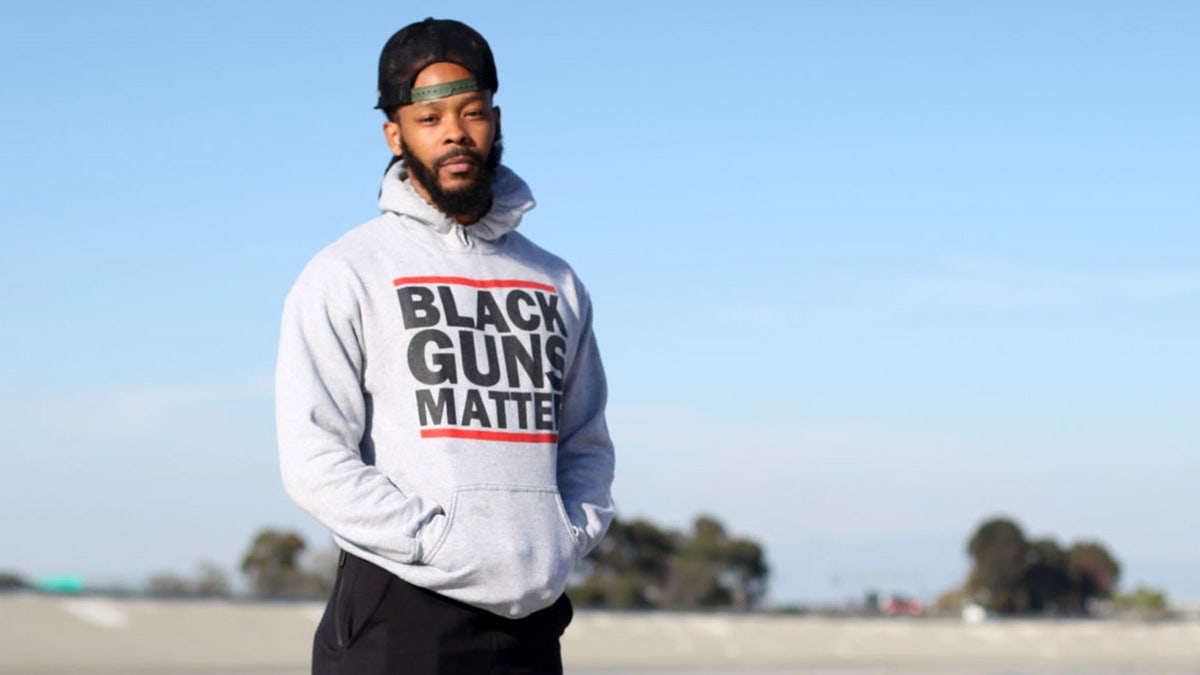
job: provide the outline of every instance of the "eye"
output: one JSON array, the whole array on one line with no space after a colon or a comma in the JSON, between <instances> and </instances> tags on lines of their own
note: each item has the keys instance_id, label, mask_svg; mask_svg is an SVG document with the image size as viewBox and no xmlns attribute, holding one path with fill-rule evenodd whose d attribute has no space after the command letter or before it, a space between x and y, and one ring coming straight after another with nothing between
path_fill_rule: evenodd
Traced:
<instances>
[{"instance_id":1,"label":"eye","mask_svg":"<svg viewBox=\"0 0 1200 675\"><path fill-rule=\"evenodd\" d=\"M438 119L436 115L426 115L418 118L418 122L422 124L431 124L436 123Z\"/></svg>"},{"instance_id":2,"label":"eye","mask_svg":"<svg viewBox=\"0 0 1200 675\"><path fill-rule=\"evenodd\" d=\"M485 115L482 110L470 110L465 113L466 117L473 119L477 119L481 118Z\"/></svg>"}]
</instances>

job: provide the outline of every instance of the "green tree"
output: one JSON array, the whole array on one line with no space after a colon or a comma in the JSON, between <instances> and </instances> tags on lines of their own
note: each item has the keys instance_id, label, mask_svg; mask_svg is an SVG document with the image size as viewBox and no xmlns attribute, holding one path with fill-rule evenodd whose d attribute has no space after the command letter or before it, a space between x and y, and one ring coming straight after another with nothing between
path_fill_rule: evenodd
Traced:
<instances>
[{"instance_id":1,"label":"green tree","mask_svg":"<svg viewBox=\"0 0 1200 675\"><path fill-rule=\"evenodd\" d=\"M665 593L661 603L666 607L684 609L708 608L732 605L732 599L728 590L722 586L720 576L723 566L723 551L727 537L723 525L713 517L701 516L694 521L691 535L683 542L683 546L670 559Z\"/></svg>"},{"instance_id":2,"label":"green tree","mask_svg":"<svg viewBox=\"0 0 1200 675\"><path fill-rule=\"evenodd\" d=\"M0 591L5 590L11 590L29 588L28 582L17 573L9 572L0 572Z\"/></svg>"},{"instance_id":3,"label":"green tree","mask_svg":"<svg viewBox=\"0 0 1200 675\"><path fill-rule=\"evenodd\" d=\"M719 520L710 516L700 516L695 519L690 536L683 539L681 548L671 557L661 607L678 609L701 609L727 607L747 609L757 606L765 594L769 570L762 547L752 540L730 537Z\"/></svg>"},{"instance_id":4,"label":"green tree","mask_svg":"<svg viewBox=\"0 0 1200 675\"><path fill-rule=\"evenodd\" d=\"M324 596L329 591L320 576L302 569L299 563L301 553L307 548L304 539L296 532L265 529L257 534L242 561L241 570L249 578L253 595L264 598L314 598Z\"/></svg>"},{"instance_id":5,"label":"green tree","mask_svg":"<svg viewBox=\"0 0 1200 675\"><path fill-rule=\"evenodd\" d=\"M1025 559L1026 566L1023 581L1028 599L1028 610L1035 612L1056 613L1076 611L1071 598L1073 590L1068 572L1067 555L1055 541L1048 539L1040 539L1028 543Z\"/></svg>"},{"instance_id":6,"label":"green tree","mask_svg":"<svg viewBox=\"0 0 1200 675\"><path fill-rule=\"evenodd\" d=\"M615 518L604 538L585 560L582 566L584 581L572 589L572 597L581 604L619 608L643 608L656 606L661 597L671 558L679 546L679 534L659 528L646 520L640 519L627 523Z\"/></svg>"},{"instance_id":7,"label":"green tree","mask_svg":"<svg viewBox=\"0 0 1200 675\"><path fill-rule=\"evenodd\" d=\"M1103 544L1095 541L1085 541L1074 544L1067 552L1067 572L1079 603L1081 610L1085 610L1092 599L1106 599L1111 597L1120 575L1120 566Z\"/></svg>"},{"instance_id":8,"label":"green tree","mask_svg":"<svg viewBox=\"0 0 1200 675\"><path fill-rule=\"evenodd\" d=\"M169 597L183 597L191 594L191 585L188 580L177 574L169 572L162 572L151 576L147 582L146 592L152 596Z\"/></svg>"},{"instance_id":9,"label":"green tree","mask_svg":"<svg viewBox=\"0 0 1200 675\"><path fill-rule=\"evenodd\" d=\"M974 562L967 584L968 593L978 603L990 610L998 612L1022 612L1030 609L1030 599L1024 581L1028 564L1028 543L1020 527L1012 520L1005 518L995 518L983 523L968 542L968 552Z\"/></svg>"},{"instance_id":10,"label":"green tree","mask_svg":"<svg viewBox=\"0 0 1200 675\"><path fill-rule=\"evenodd\" d=\"M228 597L231 593L230 582L225 570L215 564L208 562L202 562L194 579L191 586L192 594L198 597Z\"/></svg>"},{"instance_id":11,"label":"green tree","mask_svg":"<svg viewBox=\"0 0 1200 675\"><path fill-rule=\"evenodd\" d=\"M765 595L769 570L762 547L754 540L730 537L718 519L702 515L694 521L691 532L686 535L660 528L643 519L630 522L614 521L605 538L584 562L580 569L583 580L571 589L573 598L581 604L623 608L651 607L681 609L731 607L745 609L757 606Z\"/></svg>"},{"instance_id":12,"label":"green tree","mask_svg":"<svg viewBox=\"0 0 1200 675\"><path fill-rule=\"evenodd\" d=\"M152 595L170 597L190 597L203 598L228 597L231 592L227 576L221 568L212 563L204 562L199 565L196 576L191 578L170 572L161 572L150 577L146 585L146 592Z\"/></svg>"},{"instance_id":13,"label":"green tree","mask_svg":"<svg viewBox=\"0 0 1200 675\"><path fill-rule=\"evenodd\" d=\"M1019 526L1008 518L994 518L983 523L970 539L967 548L974 562L965 589L970 597L988 609L1000 613L1086 613L1092 600L1109 598L1115 589L1120 570L1120 565L1102 544L1092 541L1077 542L1065 550L1056 542L1050 539L1027 541Z\"/></svg>"},{"instance_id":14,"label":"green tree","mask_svg":"<svg viewBox=\"0 0 1200 675\"><path fill-rule=\"evenodd\" d=\"M765 597L770 570L766 560L765 552L761 545L750 539L737 538L729 541L725 547L724 556L725 568L722 574L723 583L729 588L735 609L749 609L759 606Z\"/></svg>"},{"instance_id":15,"label":"green tree","mask_svg":"<svg viewBox=\"0 0 1200 675\"><path fill-rule=\"evenodd\" d=\"M1166 594L1161 591L1140 585L1131 592L1117 595L1114 599L1114 604L1119 611L1136 614L1143 617L1152 618L1160 618L1167 615L1169 605Z\"/></svg>"}]
</instances>

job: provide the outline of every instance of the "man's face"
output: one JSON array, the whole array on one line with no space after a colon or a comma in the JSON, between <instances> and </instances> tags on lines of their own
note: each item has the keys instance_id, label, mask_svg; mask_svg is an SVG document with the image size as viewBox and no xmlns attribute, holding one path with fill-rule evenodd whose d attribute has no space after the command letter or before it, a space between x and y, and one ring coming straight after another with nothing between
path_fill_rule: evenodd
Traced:
<instances>
[{"instance_id":1,"label":"man's face","mask_svg":"<svg viewBox=\"0 0 1200 675\"><path fill-rule=\"evenodd\" d=\"M393 153L403 156L415 189L429 202L459 222L473 222L484 215L490 206L490 193L493 171L499 160L499 109L492 107L490 91L474 91L415 103L399 108L395 120L384 123L384 132ZM421 87L461 80L471 76L470 72L457 64L442 62L430 65L419 73L412 86Z\"/></svg>"}]
</instances>

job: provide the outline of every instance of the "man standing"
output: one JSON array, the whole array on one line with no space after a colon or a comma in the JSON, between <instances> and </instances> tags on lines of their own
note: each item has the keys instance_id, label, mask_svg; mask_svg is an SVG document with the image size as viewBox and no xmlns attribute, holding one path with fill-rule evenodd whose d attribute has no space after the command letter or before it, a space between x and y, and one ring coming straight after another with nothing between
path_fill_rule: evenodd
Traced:
<instances>
[{"instance_id":1,"label":"man standing","mask_svg":"<svg viewBox=\"0 0 1200 675\"><path fill-rule=\"evenodd\" d=\"M427 19L398 31L380 55L378 107L385 112L384 135L394 157L379 194L382 215L348 232L308 263L285 301L276 379L276 418L284 487L295 501L330 530L342 551L335 587L314 639L313 673L345 675L451 673L562 673L559 640L573 613L563 590L573 565L596 545L612 518L613 452L605 421L606 383L593 334L590 299L569 266L514 231L534 203L527 184L500 163L500 110L491 103L499 84L490 47L476 31L457 21Z\"/></svg>"}]
</instances>

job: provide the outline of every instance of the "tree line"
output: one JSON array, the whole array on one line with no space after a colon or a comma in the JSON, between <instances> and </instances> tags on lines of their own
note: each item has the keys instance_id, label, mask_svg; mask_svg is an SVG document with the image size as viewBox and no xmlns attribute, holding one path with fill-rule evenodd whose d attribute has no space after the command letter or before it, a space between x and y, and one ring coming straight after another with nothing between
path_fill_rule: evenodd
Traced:
<instances>
[{"instance_id":1,"label":"tree line","mask_svg":"<svg viewBox=\"0 0 1200 675\"><path fill-rule=\"evenodd\" d=\"M701 515L686 532L664 528L644 519L614 521L602 542L577 566L567 590L576 604L588 607L682 609L752 609L760 606L766 594L769 571L763 546L752 539L730 535L719 519ZM257 533L239 564L251 595L263 599L323 599L329 595L336 573L337 550L333 547L307 556L308 546L301 534L287 530L265 529ZM165 573L150 580L149 590L157 595L198 596L228 594L228 583L220 581L207 566L195 580Z\"/></svg>"},{"instance_id":2,"label":"tree line","mask_svg":"<svg viewBox=\"0 0 1200 675\"><path fill-rule=\"evenodd\" d=\"M765 596L769 572L763 547L752 539L730 536L721 522L709 515L696 518L689 532L665 529L641 518L628 523L616 518L600 544L582 561L573 574L568 591L575 602L581 606L623 608L698 609L726 608L751 609L759 606ZM320 598L328 595L335 575L336 555L331 553L302 564L302 553L307 547L302 537L294 532L265 530L256 536L240 565L255 596L263 598Z\"/></svg>"},{"instance_id":3,"label":"tree line","mask_svg":"<svg viewBox=\"0 0 1200 675\"><path fill-rule=\"evenodd\" d=\"M1163 612L1167 606L1165 594L1142 586L1125 595L1116 593L1122 566L1104 544L1096 540L1080 540L1065 546L1050 538L1027 538L1019 524L1007 517L996 517L982 522L967 543L967 552L973 563L960 594L965 598L996 614L1084 615L1093 613L1100 603L1111 601L1117 609L1145 613Z\"/></svg>"},{"instance_id":4,"label":"tree line","mask_svg":"<svg viewBox=\"0 0 1200 675\"><path fill-rule=\"evenodd\" d=\"M764 547L752 538L731 535L724 524L713 516L699 516L686 531L666 528L645 519L616 519L598 546L579 563L567 588L576 605L596 608L694 610L722 609L753 610L765 606L770 572ZM1143 586L1123 595L1116 592L1122 566L1105 545L1096 540L1083 540L1064 545L1048 537L1029 538L1015 521L1004 516L986 520L970 535L965 547L972 564L963 585L943 595L938 605L945 611L955 611L968 601L996 614L1085 615L1106 604L1118 611L1163 615L1168 605L1165 594ZM265 599L327 599L335 579L338 550L333 546L313 551L296 531L267 528L256 533L238 564L250 597ZM149 578L144 592L163 597L229 597L235 594L228 576L216 564L204 563L193 576L162 572ZM36 587L15 573L0 573L0 591Z\"/></svg>"},{"instance_id":5,"label":"tree line","mask_svg":"<svg viewBox=\"0 0 1200 675\"><path fill-rule=\"evenodd\" d=\"M644 519L637 519L627 523L619 519L614 521L604 539L584 560L579 571L579 581L569 590L573 601L580 605L616 608L697 609L727 608L745 610L758 608L765 599L770 571L763 546L752 539L730 536L721 522L710 516L699 516L687 532L664 529Z\"/></svg>"}]
</instances>

